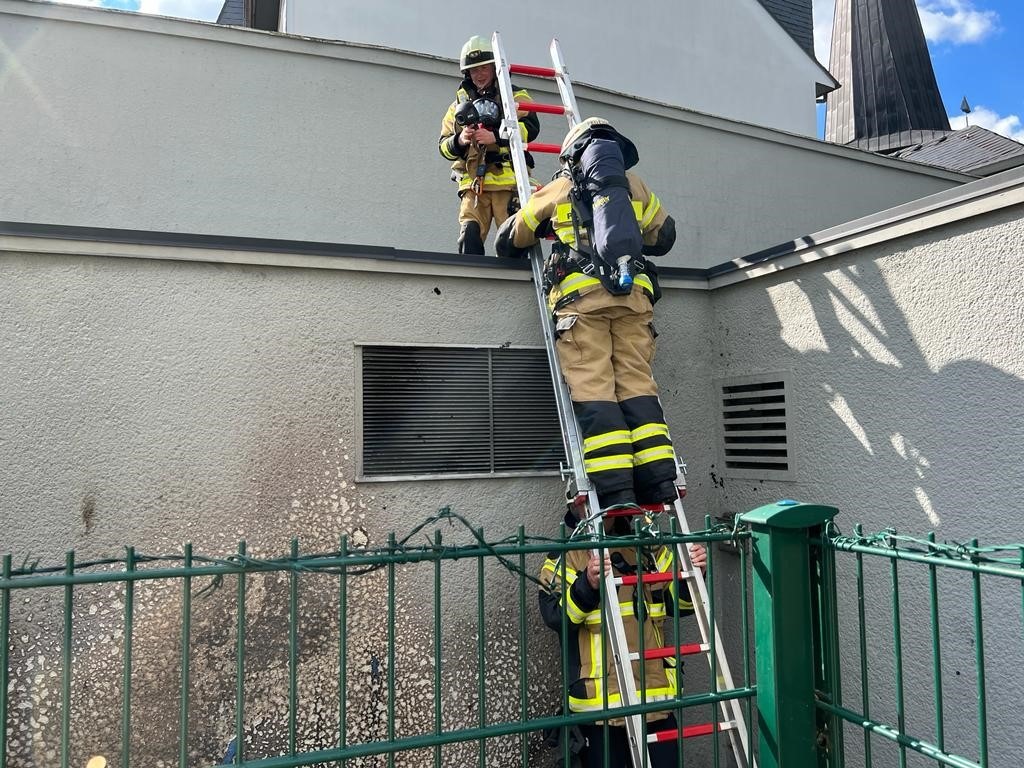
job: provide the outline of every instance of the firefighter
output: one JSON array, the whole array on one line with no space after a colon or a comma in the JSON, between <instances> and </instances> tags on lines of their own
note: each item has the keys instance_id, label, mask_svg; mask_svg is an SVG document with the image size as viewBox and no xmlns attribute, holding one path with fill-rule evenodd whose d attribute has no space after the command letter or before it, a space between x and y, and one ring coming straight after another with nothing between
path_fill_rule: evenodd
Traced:
<instances>
[{"instance_id":1,"label":"firefighter","mask_svg":"<svg viewBox=\"0 0 1024 768\"><path fill-rule=\"evenodd\" d=\"M577 714L604 710L606 694L609 708L623 705L609 640L601 637L600 579L602 575L602 559L587 550L574 549L548 555L540 572L539 606L545 625L561 634L565 619L569 669L562 670L569 687L568 698L570 711ZM636 617L639 608L643 615L643 647L649 649L666 646L664 628L667 614L691 615L694 611L686 584L680 584L679 599L673 599L675 587L670 583L642 586L642 608L634 585L620 585L617 599L622 608L624 628L630 652L640 649L640 626ZM624 719L615 719L579 725L585 742L582 764L588 768L629 768L631 763ZM634 667L636 686L642 701L675 698L682 689L674 655L666 659L646 660L643 679L647 692L642 691L638 663ZM637 573L637 547L630 545L605 550L603 568L621 576ZM643 573L665 573L677 568L671 547L640 549ZM673 739L650 746L651 768L674 768L677 764L677 740ZM647 715L649 732L673 730L679 726L672 712L654 712ZM629 521L621 517L605 517L606 531L615 537L630 533ZM706 568L706 549L697 544L688 547L693 567ZM565 515L566 528L571 530L580 523L572 510ZM606 732L610 761L604 762Z\"/></svg>"},{"instance_id":2,"label":"firefighter","mask_svg":"<svg viewBox=\"0 0 1024 768\"><path fill-rule=\"evenodd\" d=\"M624 276L600 260L592 249L594 224L588 229L578 206L579 178L593 171L576 167L593 141L621 156L619 168L629 168L639 160L635 146L602 118L589 118L572 129L561 146L562 173L532 196L525 207L498 229L496 247L499 256L522 257L542 237L552 234L556 240L546 266L545 287L556 330L556 350L582 434L586 473L597 491L602 508L623 505L673 503L678 496L676 460L652 371L656 333L653 323L653 305L660 296L656 271L644 257L666 254L675 242L675 223L640 177L627 171L606 181L607 193L593 198L609 200L617 190L625 202L619 229L626 223L636 231L636 251L625 266L631 285L624 286ZM593 204L592 217L610 214L610 205ZM575 188L572 173L578 173Z\"/></svg>"},{"instance_id":3,"label":"firefighter","mask_svg":"<svg viewBox=\"0 0 1024 768\"><path fill-rule=\"evenodd\" d=\"M460 67L464 78L442 121L439 143L440 155L452 162L452 180L458 182L460 199L458 253L484 254L484 245L492 220L499 226L518 205L515 176L508 148L508 140L498 137L498 128L503 116L491 43L483 36L474 36L464 44L460 57ZM518 115L520 133L524 141L532 141L539 134L539 120L536 114L520 111ZM516 102L530 101L530 97L526 90L512 86ZM532 158L528 157L527 162L532 167Z\"/></svg>"}]
</instances>

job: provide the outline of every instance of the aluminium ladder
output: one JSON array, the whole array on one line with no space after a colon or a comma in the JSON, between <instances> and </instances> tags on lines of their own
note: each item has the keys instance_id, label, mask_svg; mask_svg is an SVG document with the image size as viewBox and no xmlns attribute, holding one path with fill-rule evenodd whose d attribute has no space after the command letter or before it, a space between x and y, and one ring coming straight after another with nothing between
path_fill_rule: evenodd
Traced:
<instances>
[{"instance_id":1,"label":"aluminium ladder","mask_svg":"<svg viewBox=\"0 0 1024 768\"><path fill-rule=\"evenodd\" d=\"M675 574L638 574L634 576L615 576L613 572L604 573L609 639L621 694L626 706L642 703L632 669L633 662L703 653L708 657L714 690L735 688L719 631L709 615L709 599L704 577L692 565L686 545L675 544ZM493 33L492 43L503 113L500 136L508 139L520 203L524 208L532 192L529 170L525 160L525 150L557 154L561 145L532 142L525 146L518 127L517 111L565 115L570 131L581 117L557 38L551 41L550 50L553 68L508 64L498 31ZM685 466L680 462L676 484L679 496L673 504L611 510L601 514L597 493L586 476L581 435L557 358L553 325L543 288L544 257L539 243L531 249L530 262L568 466L562 472L568 483L567 498L584 509L582 517L595 541L603 537L603 516L630 515L669 511L683 535L690 532L681 501L685 493ZM642 591L643 584L675 580L688 586L702 642L648 649L640 653L629 651L618 599L618 586L631 585ZM651 764L647 744L727 731L737 767L757 768L750 749L746 724L739 700L734 698L720 702L722 720L713 723L679 727L681 732L675 730L647 734L645 714L625 717L633 767L646 768ZM510 77L514 73L555 79L561 98L562 106L515 101ZM681 669L676 669L677 679L681 681Z\"/></svg>"}]
</instances>

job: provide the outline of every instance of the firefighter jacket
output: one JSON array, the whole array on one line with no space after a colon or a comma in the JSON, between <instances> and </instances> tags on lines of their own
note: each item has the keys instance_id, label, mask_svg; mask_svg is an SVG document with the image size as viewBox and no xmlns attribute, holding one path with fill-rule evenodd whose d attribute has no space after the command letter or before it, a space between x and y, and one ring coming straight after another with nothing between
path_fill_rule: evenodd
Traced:
<instances>
[{"instance_id":1,"label":"firefighter jacket","mask_svg":"<svg viewBox=\"0 0 1024 768\"><path fill-rule=\"evenodd\" d=\"M580 254L579 248L588 246L586 230L574 224L570 199L572 183L568 175L561 175L537 191L514 217L510 217L498 231L496 245L497 256L520 257L543 236L553 233L558 242L548 263L547 278L548 304L552 311L585 294L602 287L600 279L587 269L589 258ZM675 240L675 222L663 209L659 199L639 176L627 171L631 201L643 238L642 254L646 256L662 256L670 250ZM655 302L660 296L655 270L645 259L638 259L634 284L643 288ZM577 235L583 242L578 245Z\"/></svg>"},{"instance_id":2,"label":"firefighter jacket","mask_svg":"<svg viewBox=\"0 0 1024 768\"><path fill-rule=\"evenodd\" d=\"M622 706L622 702L610 640L602 638L602 610L599 591L592 588L586 576L590 550L576 550L549 554L541 569L540 609L544 622L552 629L561 633L565 619L568 666L566 670L570 709L574 712L590 712L603 709L606 692L608 707ZM618 600L630 652L637 652L640 647L640 623L637 618L638 610L643 615L643 648L648 649L665 647L664 629L667 613L692 614L693 608L685 583L680 583L681 597L673 600L674 584L669 584L643 585L640 595L635 586L623 585L618 588ZM681 690L674 657L645 661L644 680L646 695L640 690L641 680L638 661L632 664L638 692L642 701L668 700L677 696ZM671 572L675 562L673 549L663 546L658 549L641 550L642 572ZM615 575L631 575L636 573L637 550L634 545L610 550ZM665 718L667 711L648 715L650 721Z\"/></svg>"},{"instance_id":3,"label":"firefighter jacket","mask_svg":"<svg viewBox=\"0 0 1024 768\"><path fill-rule=\"evenodd\" d=\"M440 154L452 162L452 179L458 181L460 193L472 186L480 162L486 163L486 171L483 178L483 190L516 190L516 181L507 140L498 139L498 143L485 146L461 146L457 140L461 129L455 122L455 110L461 102L483 98L492 99L504 117L496 83L484 92L478 92L468 77L463 80L456 94L456 98L449 107L442 121L439 143ZM537 113L518 111L520 134L524 142L532 141L539 133L540 125ZM514 98L518 102L531 101L528 92L513 85Z\"/></svg>"}]
</instances>

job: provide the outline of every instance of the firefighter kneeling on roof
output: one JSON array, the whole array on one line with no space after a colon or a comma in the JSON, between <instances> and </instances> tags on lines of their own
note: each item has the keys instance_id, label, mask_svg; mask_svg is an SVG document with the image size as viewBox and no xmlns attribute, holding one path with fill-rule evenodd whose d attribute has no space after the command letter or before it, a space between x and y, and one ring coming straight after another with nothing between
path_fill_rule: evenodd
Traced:
<instances>
[{"instance_id":1,"label":"firefighter kneeling on roof","mask_svg":"<svg viewBox=\"0 0 1024 768\"><path fill-rule=\"evenodd\" d=\"M498 256L521 257L542 237L552 233L557 237L545 270L545 289L556 326L556 349L582 433L586 472L598 493L602 508L622 505L671 503L676 500L676 461L652 372L656 334L653 324L653 305L660 297L656 271L644 257L666 254L675 242L675 221L662 210L659 199L637 175L625 171L638 162L637 148L606 121L595 117L582 122L571 130L561 146L562 172L528 200L527 205L499 228L496 246Z\"/></svg>"}]
</instances>

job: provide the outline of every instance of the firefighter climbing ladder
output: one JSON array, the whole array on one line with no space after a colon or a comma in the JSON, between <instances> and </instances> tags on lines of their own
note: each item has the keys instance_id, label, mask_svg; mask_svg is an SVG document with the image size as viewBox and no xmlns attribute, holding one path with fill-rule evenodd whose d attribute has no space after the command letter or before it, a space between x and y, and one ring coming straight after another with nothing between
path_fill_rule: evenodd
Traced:
<instances>
[{"instance_id":1,"label":"firefighter climbing ladder","mask_svg":"<svg viewBox=\"0 0 1024 768\"><path fill-rule=\"evenodd\" d=\"M716 690L735 688L719 632L710 617L707 588L701 572L693 567L686 545L676 544L676 563L684 564L676 578L671 574L605 575L605 593L608 604L609 639L624 705L640 705L641 699L632 670L632 663L644 659L670 658L700 653L707 656ZM532 192L524 151L558 154L559 144L524 143L518 127L517 110L565 115L570 130L581 118L570 80L557 39L552 40L550 50L553 68L508 64L499 33L494 32L492 42L504 117L500 135L508 138L516 177L520 204L525 206ZM663 582L675 578L688 585L701 638L701 643L644 650L642 654L629 651L617 595L619 585ZM562 470L569 483L568 498L583 506L594 539L600 538L603 524L601 515L591 513L600 509L597 494L586 476L581 436L567 388L561 375L555 348L554 330L543 289L543 256L539 243L531 252L530 261L565 449L569 465ZM723 731L728 733L736 764L744 768L755 768L740 702L736 699L720 702L722 721L682 727L682 738L688 738ZM562 106L515 102L510 78L514 73L555 79L561 98ZM651 765L648 744L679 738L677 730L645 735L644 715L640 714L625 718L634 768L644 768ZM671 511L680 532L689 533L680 497L671 505L660 507L655 511ZM681 497L686 493L681 464L677 484ZM605 514L637 514L648 510L622 509Z\"/></svg>"}]
</instances>

